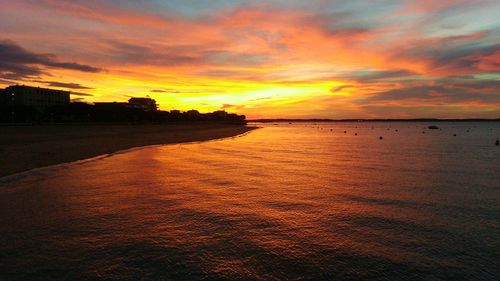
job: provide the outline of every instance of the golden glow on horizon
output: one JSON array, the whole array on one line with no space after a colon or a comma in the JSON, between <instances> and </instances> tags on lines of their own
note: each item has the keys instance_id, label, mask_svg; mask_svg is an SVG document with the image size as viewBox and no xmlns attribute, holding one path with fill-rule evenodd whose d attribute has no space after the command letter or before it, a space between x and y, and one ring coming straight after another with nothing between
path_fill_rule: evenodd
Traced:
<instances>
[{"instance_id":1,"label":"golden glow on horizon","mask_svg":"<svg viewBox=\"0 0 500 281\"><path fill-rule=\"evenodd\" d=\"M115 71L121 75L108 73L96 74L91 75L95 83L93 89L78 89L72 90L74 99L82 98L88 101L124 101L130 96L149 96L156 99L161 109L166 110L176 109L187 110L195 108L201 111L209 111L218 110L227 106L228 110L242 112L264 102L270 107L266 114L272 114L275 107L278 115L282 106L292 105L297 102L324 95L337 96L350 96L354 93L348 89L333 93L330 89L346 85L346 82L307 82L308 74L307 69L312 67L292 67L290 72L303 80L298 82L294 81L286 82L269 82L228 80L196 77L176 77L174 73L170 75L164 72L158 75L152 69L136 69L133 73L119 70ZM57 75L65 78L58 81L65 83L84 83L86 77L73 77L74 71L58 71ZM42 87L47 87L42 83L32 83ZM298 72L303 72L305 77L299 77ZM93 95L92 97L81 95L80 93ZM157 76L161 76L159 82ZM95 79L98 75L100 79Z\"/></svg>"}]
</instances>

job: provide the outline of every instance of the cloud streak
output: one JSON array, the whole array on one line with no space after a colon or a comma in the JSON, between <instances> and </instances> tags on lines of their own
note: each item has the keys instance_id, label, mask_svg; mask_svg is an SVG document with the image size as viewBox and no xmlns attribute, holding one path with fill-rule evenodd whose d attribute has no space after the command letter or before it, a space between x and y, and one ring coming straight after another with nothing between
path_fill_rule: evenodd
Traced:
<instances>
[{"instance_id":1,"label":"cloud streak","mask_svg":"<svg viewBox=\"0 0 500 281\"><path fill-rule=\"evenodd\" d=\"M48 73L46 69L54 68L95 73L104 71L102 69L88 65L71 62L64 62L58 61L55 55L51 54L39 54L31 52L25 49L11 41L5 40L0 41L0 58L2 58L2 62L0 65L0 77L5 79L20 80L27 78L39 77L40 75Z\"/></svg>"},{"instance_id":2,"label":"cloud streak","mask_svg":"<svg viewBox=\"0 0 500 281\"><path fill-rule=\"evenodd\" d=\"M49 86L54 87L58 87L70 89L92 89L92 88L81 85L77 83L67 83L52 81L41 81L41 83L43 83Z\"/></svg>"}]
</instances>

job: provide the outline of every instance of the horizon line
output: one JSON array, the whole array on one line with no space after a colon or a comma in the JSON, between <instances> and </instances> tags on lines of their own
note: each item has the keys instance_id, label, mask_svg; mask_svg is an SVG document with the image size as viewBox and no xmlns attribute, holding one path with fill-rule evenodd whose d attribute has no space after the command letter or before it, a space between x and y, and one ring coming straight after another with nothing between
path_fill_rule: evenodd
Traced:
<instances>
[{"instance_id":1,"label":"horizon line","mask_svg":"<svg viewBox=\"0 0 500 281\"><path fill-rule=\"evenodd\" d=\"M250 122L264 122L262 123L271 122L380 122L384 121L395 122L414 122L437 121L435 122L444 121L463 122L469 121L473 121L500 122L500 118L350 118L342 119L320 118L260 118L256 119L249 119L245 121Z\"/></svg>"}]
</instances>

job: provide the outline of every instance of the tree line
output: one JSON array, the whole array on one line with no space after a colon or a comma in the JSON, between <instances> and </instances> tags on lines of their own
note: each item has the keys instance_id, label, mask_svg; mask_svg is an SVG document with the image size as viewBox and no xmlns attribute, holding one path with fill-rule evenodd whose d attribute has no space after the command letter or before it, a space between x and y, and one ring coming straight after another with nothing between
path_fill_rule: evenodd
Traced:
<instances>
[{"instance_id":1,"label":"tree line","mask_svg":"<svg viewBox=\"0 0 500 281\"><path fill-rule=\"evenodd\" d=\"M235 124L246 124L245 116L223 111L216 111L209 113L200 113L196 110L191 110L183 112L177 110L165 111L157 110L147 111L142 109L136 108L113 106L98 106L85 103L76 102L62 106L54 106L47 109L42 112L33 107L21 105L9 106L4 105L0 107L0 122L5 123L79 123L92 122L133 123L157 123L180 122L193 122L214 121Z\"/></svg>"}]
</instances>

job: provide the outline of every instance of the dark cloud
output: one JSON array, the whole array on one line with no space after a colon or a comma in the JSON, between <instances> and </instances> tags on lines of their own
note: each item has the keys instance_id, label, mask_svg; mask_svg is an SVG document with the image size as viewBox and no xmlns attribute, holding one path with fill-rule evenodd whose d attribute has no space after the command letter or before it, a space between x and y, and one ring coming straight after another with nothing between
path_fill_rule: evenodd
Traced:
<instances>
[{"instance_id":1,"label":"dark cloud","mask_svg":"<svg viewBox=\"0 0 500 281\"><path fill-rule=\"evenodd\" d=\"M367 83L384 82L388 80L394 80L404 78L409 78L417 75L417 73L405 70L393 70L373 71L359 70L361 71L356 71L342 75L337 77L343 79L352 80L361 83Z\"/></svg>"},{"instance_id":2,"label":"dark cloud","mask_svg":"<svg viewBox=\"0 0 500 281\"><path fill-rule=\"evenodd\" d=\"M0 78L11 80L21 80L26 78L30 78L37 77L44 73L39 67L26 65L15 64L3 61L0 66ZM3 57L0 50L0 56L3 60Z\"/></svg>"},{"instance_id":3,"label":"dark cloud","mask_svg":"<svg viewBox=\"0 0 500 281\"><path fill-rule=\"evenodd\" d=\"M51 81L38 81L40 82L48 85L48 86L65 88L72 89L94 89L92 88L81 85L77 83L67 83Z\"/></svg>"},{"instance_id":4,"label":"dark cloud","mask_svg":"<svg viewBox=\"0 0 500 281\"><path fill-rule=\"evenodd\" d=\"M302 22L308 25L313 25L317 27L326 34L333 37L341 37L349 41L358 37L369 33L382 25L382 23L376 22L367 18L368 17L356 15L353 11L334 11L332 12L317 12L307 16L303 17Z\"/></svg>"},{"instance_id":5,"label":"dark cloud","mask_svg":"<svg viewBox=\"0 0 500 281\"><path fill-rule=\"evenodd\" d=\"M244 78L248 79L249 78L253 78L254 73L249 71L239 70L229 70L213 69L209 69L211 70L198 71L196 74L209 77L225 77L240 78Z\"/></svg>"},{"instance_id":6,"label":"dark cloud","mask_svg":"<svg viewBox=\"0 0 500 281\"><path fill-rule=\"evenodd\" d=\"M411 100L426 103L449 103L449 104L465 102L477 102L495 104L500 103L500 81L491 80L489 81L462 81L442 83L436 82L429 84L410 86L376 93L366 98L360 100L361 103L395 102L407 101Z\"/></svg>"},{"instance_id":7,"label":"dark cloud","mask_svg":"<svg viewBox=\"0 0 500 281\"><path fill-rule=\"evenodd\" d=\"M418 40L411 45L411 47L402 49L393 53L392 58L396 60L402 58L428 62L428 67L430 71L440 71L450 73L476 73L481 71L480 64L485 58L494 54L500 52L500 45L496 37L496 33L484 31L480 31L462 35L447 36L438 38ZM494 71L500 71L500 64L497 62L492 62L490 66Z\"/></svg>"},{"instance_id":8,"label":"dark cloud","mask_svg":"<svg viewBox=\"0 0 500 281\"><path fill-rule=\"evenodd\" d=\"M73 62L61 62L47 61L43 63L43 64L50 67L60 68L72 70L76 70L78 71L95 73L105 71L101 68L99 68L87 65L77 63Z\"/></svg>"},{"instance_id":9,"label":"dark cloud","mask_svg":"<svg viewBox=\"0 0 500 281\"><path fill-rule=\"evenodd\" d=\"M154 89L149 92L156 93L198 93L201 91L195 90L188 90L170 89Z\"/></svg>"},{"instance_id":10,"label":"dark cloud","mask_svg":"<svg viewBox=\"0 0 500 281\"><path fill-rule=\"evenodd\" d=\"M124 64L140 64L170 66L202 65L225 66L255 66L263 64L268 58L266 54L261 53L243 52L227 51L221 46L206 44L186 44L180 45L174 44L156 44L148 42L143 44L129 43L107 40L107 57Z\"/></svg>"},{"instance_id":11,"label":"dark cloud","mask_svg":"<svg viewBox=\"0 0 500 281\"><path fill-rule=\"evenodd\" d=\"M234 65L241 66L256 66L260 65L269 60L269 59L265 54L253 53L242 52L224 51L218 50L220 51L210 51L203 53L203 60L211 64L216 65L226 65L230 66Z\"/></svg>"},{"instance_id":12,"label":"dark cloud","mask_svg":"<svg viewBox=\"0 0 500 281\"><path fill-rule=\"evenodd\" d=\"M77 96L92 96L94 95L86 93L78 92L73 92L72 90L71 94L72 96L76 95Z\"/></svg>"},{"instance_id":13,"label":"dark cloud","mask_svg":"<svg viewBox=\"0 0 500 281\"><path fill-rule=\"evenodd\" d=\"M343 85L341 86L335 87L330 90L333 93L339 92L343 90L343 89L355 87L352 85Z\"/></svg>"},{"instance_id":14,"label":"dark cloud","mask_svg":"<svg viewBox=\"0 0 500 281\"><path fill-rule=\"evenodd\" d=\"M220 107L223 109L241 109L245 107L245 105L238 105L228 104L224 104Z\"/></svg>"},{"instance_id":15,"label":"dark cloud","mask_svg":"<svg viewBox=\"0 0 500 281\"><path fill-rule=\"evenodd\" d=\"M115 41L107 41L108 49L108 56L114 60L126 64L143 64L169 66L179 66L203 64L206 60L204 53L208 52L207 46L199 45L171 45L171 46L148 44L141 45Z\"/></svg>"},{"instance_id":16,"label":"dark cloud","mask_svg":"<svg viewBox=\"0 0 500 281\"><path fill-rule=\"evenodd\" d=\"M363 27L348 27L340 28L342 27L337 27L328 31L328 34L332 36L337 36L354 37L369 34L371 30L367 28Z\"/></svg>"},{"instance_id":17,"label":"dark cloud","mask_svg":"<svg viewBox=\"0 0 500 281\"><path fill-rule=\"evenodd\" d=\"M75 103L73 102L85 102L85 99L83 98L72 98L71 101L71 102Z\"/></svg>"},{"instance_id":18,"label":"dark cloud","mask_svg":"<svg viewBox=\"0 0 500 281\"><path fill-rule=\"evenodd\" d=\"M478 65L483 59L483 58L494 54L495 53L500 51L500 44L482 47L470 48L460 48L448 50L435 50L434 52L430 52L428 57L432 62L432 69L446 69L459 71L474 72L479 71ZM496 63L496 67L499 72L500 70L500 64Z\"/></svg>"},{"instance_id":19,"label":"dark cloud","mask_svg":"<svg viewBox=\"0 0 500 281\"><path fill-rule=\"evenodd\" d=\"M12 85L16 83L13 81L8 80L4 79L1 79L0 77L0 84L3 84Z\"/></svg>"},{"instance_id":20,"label":"dark cloud","mask_svg":"<svg viewBox=\"0 0 500 281\"><path fill-rule=\"evenodd\" d=\"M103 69L73 62L62 62L58 61L54 54L39 54L31 52L25 49L11 41L4 40L0 42L0 57L2 61L0 65L0 77L5 79L18 80L37 77L43 74L47 74L41 67L65 69L96 73L103 71Z\"/></svg>"},{"instance_id":21,"label":"dark cloud","mask_svg":"<svg viewBox=\"0 0 500 281\"><path fill-rule=\"evenodd\" d=\"M474 76L458 76L454 77L449 77L438 79L436 83L440 83L444 85L449 85L450 87L470 89L473 90L487 90L492 93L500 94L500 80L483 79L479 80L472 77Z\"/></svg>"}]
</instances>

